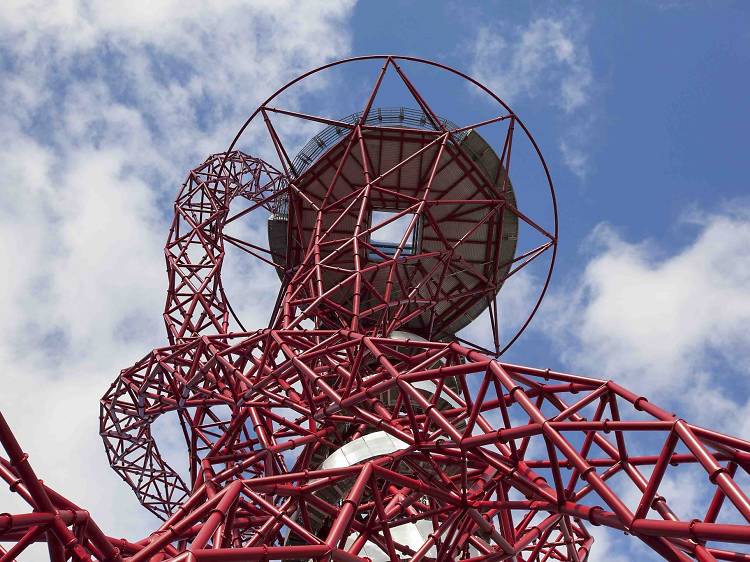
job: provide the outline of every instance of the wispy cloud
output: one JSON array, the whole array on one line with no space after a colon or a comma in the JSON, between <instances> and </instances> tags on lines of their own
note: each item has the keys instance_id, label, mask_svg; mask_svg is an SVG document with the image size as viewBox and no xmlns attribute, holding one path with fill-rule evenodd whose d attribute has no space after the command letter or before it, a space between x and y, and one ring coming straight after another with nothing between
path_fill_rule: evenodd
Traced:
<instances>
[{"instance_id":1,"label":"wispy cloud","mask_svg":"<svg viewBox=\"0 0 750 562\"><path fill-rule=\"evenodd\" d=\"M592 97L594 83L591 59L586 40L587 24L577 11L571 10L558 17L542 17L531 20L527 25L512 27L497 24L481 26L472 47L472 73L488 85L507 101L511 102L523 97L533 98L557 108L568 118L568 131L560 140L563 161L578 177L585 177L589 168L585 139L585 135L578 132L580 127L577 123Z\"/></svg>"},{"instance_id":2,"label":"wispy cloud","mask_svg":"<svg viewBox=\"0 0 750 562\"><path fill-rule=\"evenodd\" d=\"M314 65L346 54L349 48L348 21L352 3L224 2L137 1L119 4L63 0L55 2L9 1L0 12L0 150L0 255L6 274L0 282L0 359L3 365L1 406L42 476L91 511L108 532L135 537L152 525L130 492L109 469L98 435L98 400L119 371L165 341L160 315L164 297L163 252L170 201L188 169L200 162L209 153L224 150L237 127L271 88ZM249 326L261 323L263 307L256 302L247 307ZM245 275L244 284L264 274L245 267L233 276Z\"/></svg>"},{"instance_id":3,"label":"wispy cloud","mask_svg":"<svg viewBox=\"0 0 750 562\"><path fill-rule=\"evenodd\" d=\"M512 100L522 95L533 97L542 96L569 113L583 106L589 100L592 77L588 50L583 39L579 19L572 14L561 19L545 18L534 19L526 27L517 27L503 37L501 26L484 26L479 29L474 46L473 72L490 84L502 97Z\"/></svg>"},{"instance_id":4,"label":"wispy cloud","mask_svg":"<svg viewBox=\"0 0 750 562\"><path fill-rule=\"evenodd\" d=\"M589 141L594 125L594 120L589 116L586 118L581 118L570 123L559 141L559 147L563 163L578 177L582 179L586 178L590 171Z\"/></svg>"}]
</instances>

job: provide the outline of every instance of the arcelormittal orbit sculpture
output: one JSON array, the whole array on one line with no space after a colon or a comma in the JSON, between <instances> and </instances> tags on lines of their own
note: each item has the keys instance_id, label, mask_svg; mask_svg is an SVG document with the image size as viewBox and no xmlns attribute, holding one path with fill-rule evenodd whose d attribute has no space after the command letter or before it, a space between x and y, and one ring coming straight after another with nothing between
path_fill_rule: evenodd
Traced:
<instances>
[{"instance_id":1,"label":"arcelormittal orbit sculpture","mask_svg":"<svg viewBox=\"0 0 750 562\"><path fill-rule=\"evenodd\" d=\"M750 502L747 495L750 443L690 424L611 381L503 363L496 359L529 323L548 285L557 243L557 217L551 178L535 142L519 118L493 92L456 70L413 57L371 56L333 63L307 73L278 91L254 112L227 152L211 156L189 175L178 196L166 248L168 293L164 314L169 342L120 373L101 401L101 433L111 465L133 489L142 505L165 521L153 534L132 542L107 536L84 510L40 482L2 417L0 439L5 450L0 475L29 505L29 513L0 515L0 561L22 560L29 544L46 540L50 560L180 561L304 560L350 562L365 560L585 561L592 549L591 525L624 531L667 561L750 561ZM225 254L242 249L278 272L282 285L267 328L248 332L230 306L221 277ZM189 463L184 475L169 465L159 451L155 420L171 413L184 436ZM694 476L696 490L710 490L699 512L681 513L664 488ZM517 314L519 298L502 301L515 279L520 290L537 279L540 295L506 338L503 319ZM237 224L264 225L269 244L229 233ZM349 117L325 117L303 109L308 101L350 109ZM479 316L488 328L462 330ZM431 95L416 88L426 78L435 88ZM250 144L257 158L242 152L242 143ZM344 100L322 97L333 88ZM467 341L472 330L485 347ZM364 68L372 80L364 90L362 81ZM348 105L359 90L365 92L355 106ZM297 152L302 135L313 138Z\"/></svg>"}]
</instances>

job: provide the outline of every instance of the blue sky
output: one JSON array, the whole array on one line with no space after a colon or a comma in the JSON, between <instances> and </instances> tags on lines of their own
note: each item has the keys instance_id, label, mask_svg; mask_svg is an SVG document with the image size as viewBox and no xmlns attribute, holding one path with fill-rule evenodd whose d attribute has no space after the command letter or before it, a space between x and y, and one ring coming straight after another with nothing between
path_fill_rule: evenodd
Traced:
<instances>
[{"instance_id":1,"label":"blue sky","mask_svg":"<svg viewBox=\"0 0 750 562\"><path fill-rule=\"evenodd\" d=\"M200 2L144 1L121 6L77 0L12 0L0 15L0 233L0 257L7 270L0 295L4 392L0 404L44 477L87 506L112 533L135 536L152 525L107 465L97 433L98 400L118 371L165 341L160 316L164 287L162 252L172 198L187 170L211 153L223 150L247 114L279 84L320 63L352 55L376 53L411 54L441 61L478 76L506 100L533 132L551 168L560 207L560 249L552 290L533 326L505 357L512 361L617 379L690 419L749 438L750 356L750 200L747 196L747 93L750 80L750 5L742 2L709 3L674 0L623 3L389 2L281 4L232 0L209 9ZM228 275L243 317L262 323L276 280L239 263ZM619 538L601 536L599 549L608 544L626 560L637 551ZM470 107L474 98L439 99L438 104ZM335 95L321 106L336 106ZM94 479L106 492L88 485Z\"/></svg>"}]
</instances>

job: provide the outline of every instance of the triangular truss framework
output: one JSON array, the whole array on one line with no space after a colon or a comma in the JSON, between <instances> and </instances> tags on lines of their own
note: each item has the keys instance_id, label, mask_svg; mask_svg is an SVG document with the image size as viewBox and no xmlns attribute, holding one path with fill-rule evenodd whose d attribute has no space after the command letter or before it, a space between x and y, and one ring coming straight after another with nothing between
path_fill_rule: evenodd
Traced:
<instances>
[{"instance_id":1,"label":"triangular truss framework","mask_svg":"<svg viewBox=\"0 0 750 562\"><path fill-rule=\"evenodd\" d=\"M101 433L111 465L163 524L147 537L133 542L106 536L87 512L41 482L0 414L0 476L29 508L28 513L0 514L0 561L21 560L32 543L46 541L50 559L127 561L334 560L344 562L384 560L559 561L584 562L594 543L588 528L601 525L630 534L668 561L750 560L750 501L742 487L750 473L750 443L687 423L612 381L509 364L460 340L438 341L393 331L416 315L434 310L439 301L460 302L440 281L457 268L474 266L452 259L460 242L446 243L436 252L435 269L410 277L401 266L420 257L402 256L409 229L394 252L371 261L356 259L364 251L378 253L368 234L383 226L361 220L372 197L393 191L383 180L426 154L420 193L400 196L399 214L430 217L431 209L444 203L429 200L433 179L442 165L460 160L462 148L454 136L482 125L450 128L434 114L404 72L397 57L386 57L369 99L354 124L263 105L260 110L281 161L280 169L235 150L212 156L190 173L175 203L175 215L165 251L169 286L164 315L169 342L121 372L101 401ZM366 122L387 69L395 71L431 124L419 149L383 173L374 174L366 139L377 127ZM268 328L247 332L234 315L220 280L227 242L282 271L282 289ZM274 113L304 118L347 130L336 150L326 153L336 171L323 198L311 199L272 123ZM273 215L302 216L306 205L319 216L311 236L300 221L289 220L289 251L284 265L270 250L225 234L225 226L260 208ZM177 415L188 447L189 471L183 476L166 462L158 447L153 423L167 414ZM502 188L482 195L487 218L509 211L548 238L543 245L514 257L506 276L555 246L557 233L543 228L509 204ZM698 513L680 513L665 491L670 481L687 473L712 494ZM363 177L341 198L333 190L346 159L356 153ZM358 219L353 237L337 238L335 219L325 226L322 216L351 211ZM325 287L325 274L342 254L354 257L335 288ZM490 120L510 124L500 158L507 177L515 116L509 113ZM493 323L499 311L492 303L499 282L475 269L472 274L482 279ZM391 287L373 298L375 273L385 272ZM501 176L477 184L475 196L489 185L504 185ZM229 203L243 197L246 207L232 216ZM350 290L351 299L335 298L336 291Z\"/></svg>"}]
</instances>

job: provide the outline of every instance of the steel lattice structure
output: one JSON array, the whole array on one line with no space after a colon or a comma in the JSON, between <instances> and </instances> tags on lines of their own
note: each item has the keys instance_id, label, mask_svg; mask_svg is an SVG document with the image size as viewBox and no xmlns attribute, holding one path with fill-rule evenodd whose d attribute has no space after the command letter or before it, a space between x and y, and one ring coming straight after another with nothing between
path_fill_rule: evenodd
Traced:
<instances>
[{"instance_id":1,"label":"steel lattice structure","mask_svg":"<svg viewBox=\"0 0 750 562\"><path fill-rule=\"evenodd\" d=\"M165 561L308 560L353 562L366 560L585 561L592 547L591 525L626 531L668 561L750 560L750 502L745 492L750 465L750 443L687 423L612 381L504 363L497 358L519 335L500 342L498 291L516 273L545 254L551 259L539 296L519 328L525 328L547 288L557 242L556 215L548 227L519 209L523 186L510 184L513 134L527 134L554 197L551 181L538 149L518 117L484 86L502 110L495 117L461 127L437 115L406 73L405 63L428 65L478 84L455 70L408 56L353 58L313 70L270 97L244 125L262 120L279 163L246 155L233 145L191 171L178 196L166 248L168 291L164 315L169 342L121 372L101 401L101 431L110 464L163 524L146 538L132 542L105 536L87 512L40 482L1 415L0 440L7 454L0 461L0 476L29 504L29 514L0 514L1 561L14 560L33 542L46 541L51 560ZM366 60L382 64L362 109L344 119L334 119L270 105L292 84L328 68ZM282 287L267 328L247 332L232 310L222 284L222 265L229 245L249 253L279 271ZM689 469L713 494L701 513L676 513L663 493L665 481ZM154 422L168 413L178 418L188 450L189 474L181 475L160 454ZM326 126L293 160L274 122L278 114ZM224 227L251 215L268 217L269 248L230 235ZM378 93L389 71L403 83L417 109L378 107ZM486 309L494 351L468 342L455 333ZM496 151L477 132L491 123L507 127ZM520 247L526 226L541 235L542 243L527 249ZM394 242L384 241L382 234L397 224L403 225ZM231 214L231 201L244 201L242 211Z\"/></svg>"}]
</instances>

